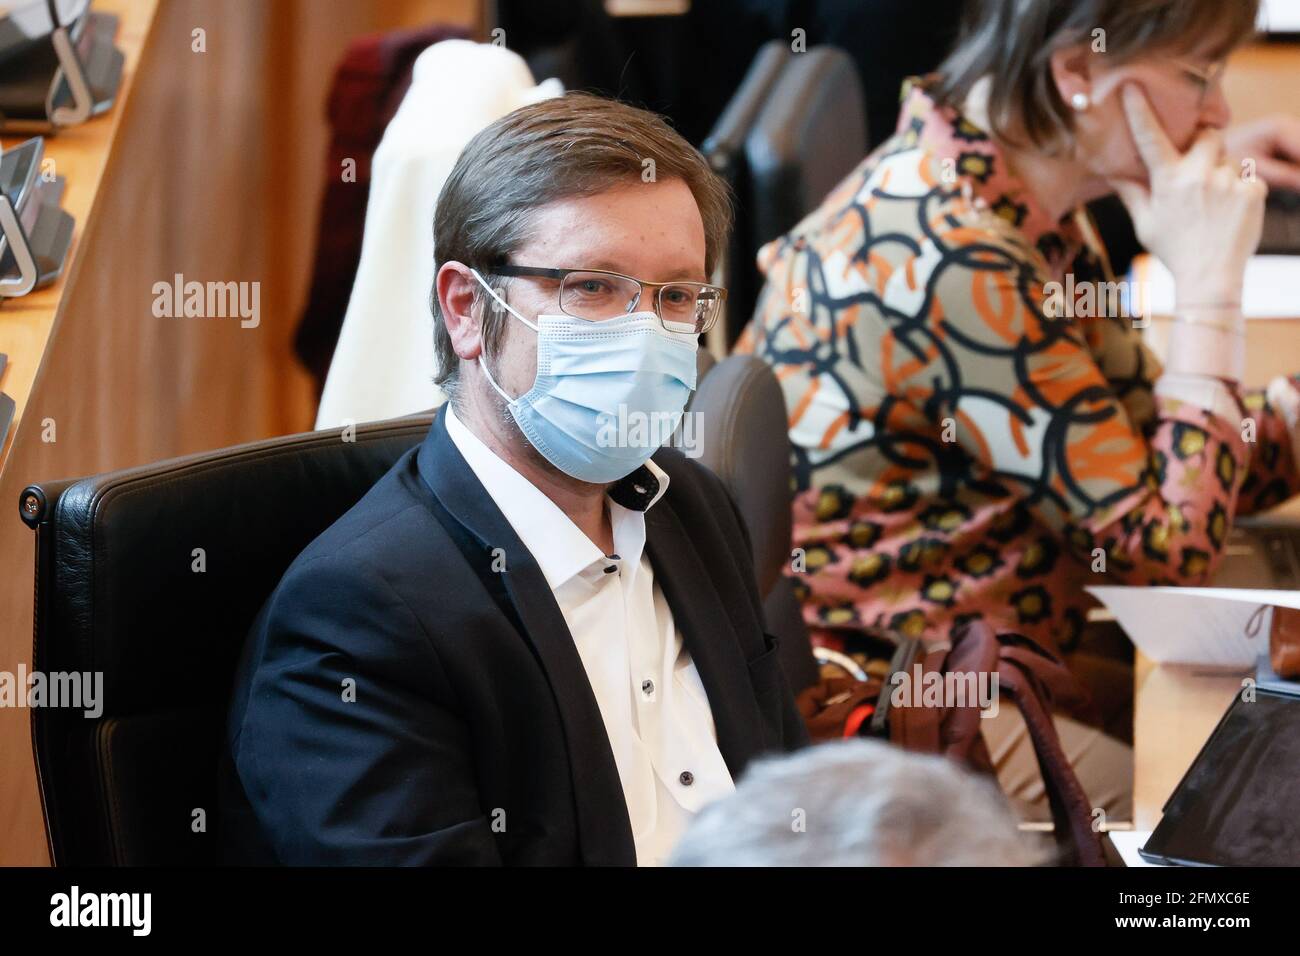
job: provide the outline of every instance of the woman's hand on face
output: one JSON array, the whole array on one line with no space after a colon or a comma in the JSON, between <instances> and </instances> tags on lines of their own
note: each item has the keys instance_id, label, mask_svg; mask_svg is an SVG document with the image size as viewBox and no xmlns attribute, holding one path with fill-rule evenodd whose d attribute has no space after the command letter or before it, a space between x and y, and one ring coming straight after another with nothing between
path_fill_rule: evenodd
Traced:
<instances>
[{"instance_id":1,"label":"woman's hand on face","mask_svg":"<svg viewBox=\"0 0 1300 956\"><path fill-rule=\"evenodd\" d=\"M1206 128L1184 154L1171 142L1140 88L1130 84L1122 90L1122 101L1132 136L1149 175L1147 184L1117 179L1112 184L1132 217L1138 238L1173 274L1180 301L1194 305L1239 302L1246 261L1257 248L1262 229L1267 188L1260 180L1247 181L1228 157L1221 132Z\"/></svg>"},{"instance_id":2,"label":"woman's hand on face","mask_svg":"<svg viewBox=\"0 0 1300 956\"><path fill-rule=\"evenodd\" d=\"M1238 162L1251 161L1258 176L1272 187L1300 192L1300 116L1277 114L1249 123L1229 128L1225 134L1228 151Z\"/></svg>"}]
</instances>

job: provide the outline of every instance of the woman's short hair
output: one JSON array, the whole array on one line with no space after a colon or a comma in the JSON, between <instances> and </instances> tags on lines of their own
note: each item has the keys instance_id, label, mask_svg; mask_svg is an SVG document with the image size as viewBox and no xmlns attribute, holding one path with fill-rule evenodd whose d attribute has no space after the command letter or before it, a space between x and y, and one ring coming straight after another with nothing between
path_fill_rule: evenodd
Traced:
<instances>
[{"instance_id":1,"label":"woman's short hair","mask_svg":"<svg viewBox=\"0 0 1300 956\"><path fill-rule=\"evenodd\" d=\"M476 134L462 150L439 195L433 222L435 273L447 261L459 261L487 275L527 239L533 212L555 200L592 195L624 183L680 179L689 187L699 208L705 232L705 270L711 273L728 240L732 217L731 195L724 181L715 174L701 154L659 115L610 99L576 91L516 109ZM454 402L459 364L442 316L435 287L431 295L438 383ZM497 350L506 314L501 309L485 308L486 296L476 287L475 306L481 310L484 342L489 355ZM539 265L574 266L582 263L543 263ZM492 283L500 293L506 283L498 280Z\"/></svg>"},{"instance_id":2,"label":"woman's short hair","mask_svg":"<svg viewBox=\"0 0 1300 956\"><path fill-rule=\"evenodd\" d=\"M991 77L988 105L991 131L1006 141L1053 151L1069 141L1073 131L1073 114L1063 101L1052 78L1050 61L1054 51L1084 42L1119 64L1152 52L1167 52L1175 55L1204 54L1217 61L1254 33L1260 0L969 0L958 43L939 69L939 81L932 91L938 103L960 109L974 84L983 76Z\"/></svg>"}]
</instances>

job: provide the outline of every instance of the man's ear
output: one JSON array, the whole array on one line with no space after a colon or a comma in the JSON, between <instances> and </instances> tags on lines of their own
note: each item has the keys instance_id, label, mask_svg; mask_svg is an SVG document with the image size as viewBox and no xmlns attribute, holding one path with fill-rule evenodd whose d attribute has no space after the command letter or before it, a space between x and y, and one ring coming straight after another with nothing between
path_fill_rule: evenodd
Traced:
<instances>
[{"instance_id":1,"label":"man's ear","mask_svg":"<svg viewBox=\"0 0 1300 956\"><path fill-rule=\"evenodd\" d=\"M1074 96L1080 92L1092 98L1094 77L1092 71L1094 55L1090 44L1082 43L1060 48L1052 53L1049 61L1052 78L1059 96L1066 104L1070 104Z\"/></svg>"},{"instance_id":2,"label":"man's ear","mask_svg":"<svg viewBox=\"0 0 1300 956\"><path fill-rule=\"evenodd\" d=\"M468 266L456 261L448 261L441 266L434 282L444 322L450 337L453 349L459 358L469 361L475 361L482 351L481 325L473 310L476 291L482 288Z\"/></svg>"}]
</instances>

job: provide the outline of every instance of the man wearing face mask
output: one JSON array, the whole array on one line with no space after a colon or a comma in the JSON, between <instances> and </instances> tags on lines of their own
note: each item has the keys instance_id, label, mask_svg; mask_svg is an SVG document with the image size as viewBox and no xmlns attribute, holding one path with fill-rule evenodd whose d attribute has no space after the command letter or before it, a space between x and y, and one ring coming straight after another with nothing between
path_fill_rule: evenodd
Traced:
<instances>
[{"instance_id":1,"label":"man wearing face mask","mask_svg":"<svg viewBox=\"0 0 1300 956\"><path fill-rule=\"evenodd\" d=\"M228 726L223 778L225 846L232 861L294 864L655 864L663 862L697 810L733 790L733 780L760 752L800 747L807 736L762 620L746 530L717 476L663 444L679 422L695 382L697 337L719 318L725 291L706 282L729 229L728 194L698 154L655 115L591 95L573 94L516 110L470 141L444 186L435 215L436 278L432 298L440 386L450 395L420 447L403 456L364 498L297 557L257 620L244 652Z\"/></svg>"}]
</instances>

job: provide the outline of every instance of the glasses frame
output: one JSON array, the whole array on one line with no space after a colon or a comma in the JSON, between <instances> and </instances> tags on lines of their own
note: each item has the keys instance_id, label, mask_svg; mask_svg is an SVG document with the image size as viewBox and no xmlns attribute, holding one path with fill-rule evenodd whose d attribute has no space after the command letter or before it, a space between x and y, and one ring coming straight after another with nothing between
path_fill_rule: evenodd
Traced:
<instances>
[{"instance_id":1,"label":"glasses frame","mask_svg":"<svg viewBox=\"0 0 1300 956\"><path fill-rule=\"evenodd\" d=\"M635 309L646 296L647 290L653 290L654 311L665 330L681 334L703 334L713 328L724 311L727 294L725 287L689 280L675 280L667 282L652 282L609 270L578 268L549 268L513 265L498 265L490 269L493 274L509 277L536 277L560 280L560 307L563 312L563 291L565 278L574 273L588 273L624 279L639 284L639 293L629 312ZM719 294L719 307L716 313L705 326L693 332L683 333L676 329L670 329L663 316L660 298L663 288L682 285L692 286L713 290ZM572 316L586 321L593 321L580 316Z\"/></svg>"},{"instance_id":2,"label":"glasses frame","mask_svg":"<svg viewBox=\"0 0 1300 956\"><path fill-rule=\"evenodd\" d=\"M1205 84L1198 95L1198 105L1204 105L1205 100L1214 88L1221 85L1227 66L1226 60L1220 60L1207 67L1203 67L1180 58L1172 58L1171 62L1186 74L1195 78Z\"/></svg>"}]
</instances>

